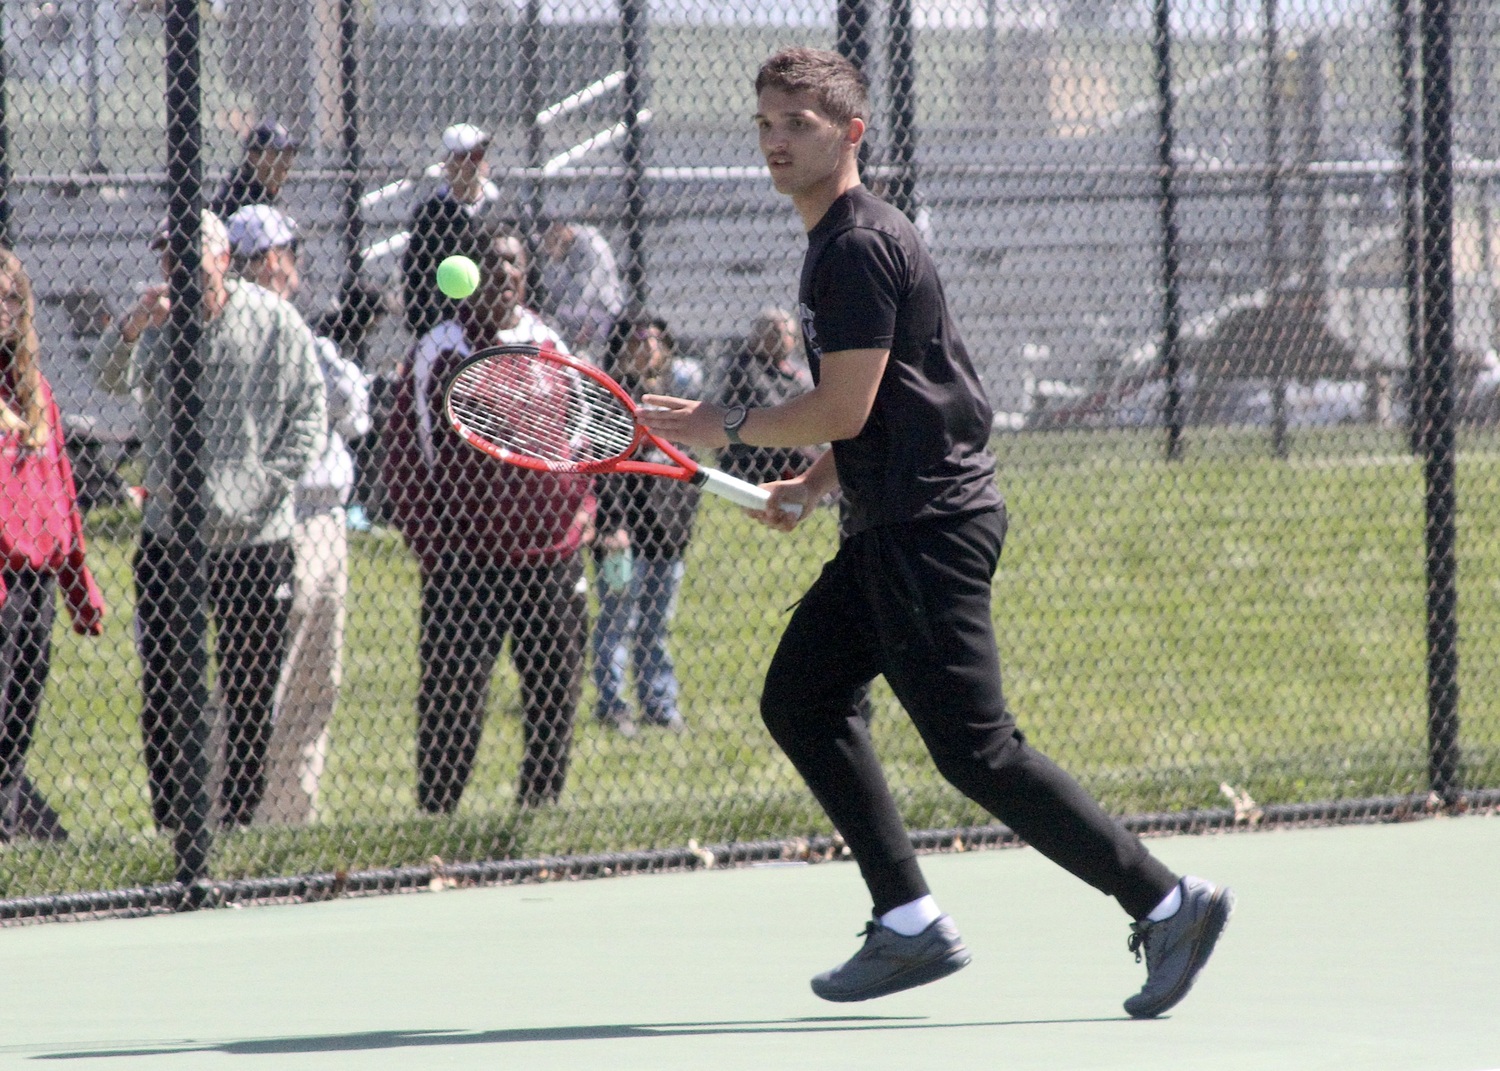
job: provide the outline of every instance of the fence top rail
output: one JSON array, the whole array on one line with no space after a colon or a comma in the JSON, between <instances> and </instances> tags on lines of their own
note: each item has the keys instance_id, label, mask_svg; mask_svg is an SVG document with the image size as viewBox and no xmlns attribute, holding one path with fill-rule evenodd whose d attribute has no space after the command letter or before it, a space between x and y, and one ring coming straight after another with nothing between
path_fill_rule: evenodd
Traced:
<instances>
[{"instance_id":1,"label":"fence top rail","mask_svg":"<svg viewBox=\"0 0 1500 1071\"><path fill-rule=\"evenodd\" d=\"M1230 164L1211 159L1178 161L1171 170L1179 178L1226 178L1389 176L1402 173L1407 166L1398 159L1328 160L1280 164ZM919 162L913 166L925 177L1024 179L1096 178L1155 179L1164 171L1159 164L1085 164L932 163ZM149 171L110 172L70 171L12 175L13 187L85 189L107 187L165 187L169 180L165 172ZM719 182L766 182L766 167L758 165L696 165L647 167L644 172L646 179L666 183ZM624 177L628 170L622 165L593 165L551 169L519 166L492 168L492 182L583 182ZM304 181L345 182L355 176L368 181L419 181L429 176L424 171L381 173L334 168L296 170L293 178ZM1500 160L1459 159L1453 164L1456 178L1500 178ZM876 164L864 168L865 175L880 178L901 174L908 169L899 166ZM208 176L206 184L225 176Z\"/></svg>"}]
</instances>

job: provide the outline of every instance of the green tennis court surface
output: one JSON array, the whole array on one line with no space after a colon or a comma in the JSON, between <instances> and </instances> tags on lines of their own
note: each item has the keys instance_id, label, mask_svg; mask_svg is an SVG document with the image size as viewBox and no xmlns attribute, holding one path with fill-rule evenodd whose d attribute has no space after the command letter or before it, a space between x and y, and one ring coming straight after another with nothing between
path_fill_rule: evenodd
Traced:
<instances>
[{"instance_id":1,"label":"green tennis court surface","mask_svg":"<svg viewBox=\"0 0 1500 1071\"><path fill-rule=\"evenodd\" d=\"M1230 882L1241 900L1214 960L1187 1001L1159 1022L1130 1022L1119 1007L1143 975L1125 948L1126 924L1117 907L1025 849L929 857L925 867L942 905L956 917L974 954L974 965L947 981L875 1002L837 1007L812 997L806 979L854 952L867 903L853 865L784 866L422 894L137 919L31 926L0 931L0 1066L44 1068L281 1068L936 1069L1379 1069L1473 1071L1500 1067L1500 817L1468 817L1407 824L1160 839L1152 845L1172 867Z\"/></svg>"}]
</instances>

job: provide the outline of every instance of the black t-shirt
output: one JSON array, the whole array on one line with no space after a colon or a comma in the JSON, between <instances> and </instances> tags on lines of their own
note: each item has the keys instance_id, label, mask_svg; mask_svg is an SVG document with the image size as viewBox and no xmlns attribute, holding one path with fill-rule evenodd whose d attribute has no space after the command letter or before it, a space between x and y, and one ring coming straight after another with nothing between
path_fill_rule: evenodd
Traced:
<instances>
[{"instance_id":1,"label":"black t-shirt","mask_svg":"<svg viewBox=\"0 0 1500 1071\"><path fill-rule=\"evenodd\" d=\"M993 412L949 313L935 266L908 218L861 186L840 196L810 233L799 289L800 316L813 378L821 379L823 354L856 349L889 349L890 355L868 421L857 437L832 443L840 482L848 507L847 530L850 535L870 528L999 507L1002 500L995 482L995 461L988 448Z\"/></svg>"}]
</instances>

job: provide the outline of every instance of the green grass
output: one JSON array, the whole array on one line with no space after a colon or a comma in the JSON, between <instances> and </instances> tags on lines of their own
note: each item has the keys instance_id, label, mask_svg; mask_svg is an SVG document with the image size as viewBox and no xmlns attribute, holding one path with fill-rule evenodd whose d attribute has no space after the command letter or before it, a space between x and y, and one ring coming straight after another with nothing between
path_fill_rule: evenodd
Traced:
<instances>
[{"instance_id":1,"label":"green grass","mask_svg":"<svg viewBox=\"0 0 1500 1071\"><path fill-rule=\"evenodd\" d=\"M1270 459L1263 434L1194 432L1181 462L1162 462L1158 436L1136 432L1013 436L996 442L1012 525L993 604L1010 699L1027 734L1121 813L1223 805L1221 781L1247 791L1262 805L1425 791L1425 630L1421 471L1394 436L1365 431L1297 435L1289 461ZM757 721L758 681L788 609L832 550L833 519L824 512L794 539L765 536L728 506L711 500L702 511L675 633L689 733L623 740L593 723L586 689L565 801L554 809L518 816L510 804L520 741L515 677L501 667L475 777L455 820L419 817L412 795L417 575L402 542L388 533L354 536L345 682L324 789L324 821L309 830L253 829L220 840L213 873L231 877L419 864L431 859L514 858L823 833L827 825ZM53 673L31 766L75 836L66 847L13 846L0 854L0 896L139 884L171 876L169 847L150 832L136 718L138 672L129 632L132 519L104 512L92 518L91 556L114 610L104 638L84 641L59 626ZM1500 521L1500 450L1490 438L1466 440L1459 468L1461 718L1467 786L1500 786L1500 551L1492 535ZM920 743L882 685L874 734L912 827L941 827L987 820L934 775Z\"/></svg>"}]
</instances>

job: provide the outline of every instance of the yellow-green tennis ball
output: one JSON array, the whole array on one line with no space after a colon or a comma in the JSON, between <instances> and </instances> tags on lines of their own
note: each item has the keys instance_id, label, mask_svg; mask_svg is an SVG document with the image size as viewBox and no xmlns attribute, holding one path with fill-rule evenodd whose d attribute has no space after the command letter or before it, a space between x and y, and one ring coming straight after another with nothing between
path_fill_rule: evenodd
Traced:
<instances>
[{"instance_id":1,"label":"yellow-green tennis ball","mask_svg":"<svg viewBox=\"0 0 1500 1071\"><path fill-rule=\"evenodd\" d=\"M472 259L461 255L455 255L445 258L439 265L436 272L437 285L443 294L455 300L466 298L476 290L480 281L480 271Z\"/></svg>"}]
</instances>

